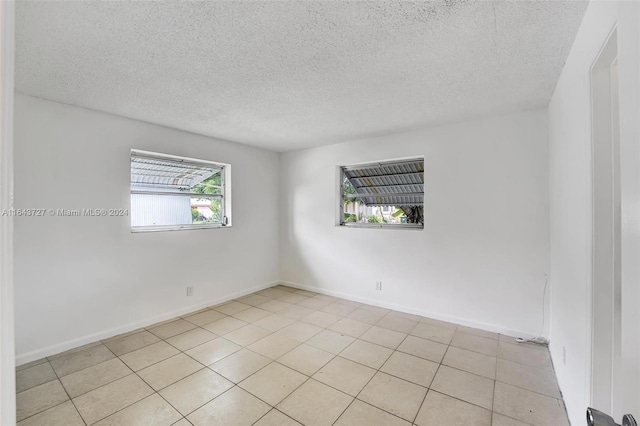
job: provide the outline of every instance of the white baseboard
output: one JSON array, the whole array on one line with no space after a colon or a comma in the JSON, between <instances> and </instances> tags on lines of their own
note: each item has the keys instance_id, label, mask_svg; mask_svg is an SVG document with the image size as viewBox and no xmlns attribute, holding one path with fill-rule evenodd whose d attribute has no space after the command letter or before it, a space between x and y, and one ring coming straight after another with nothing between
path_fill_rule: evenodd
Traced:
<instances>
[{"instance_id":1,"label":"white baseboard","mask_svg":"<svg viewBox=\"0 0 640 426\"><path fill-rule=\"evenodd\" d=\"M270 283L257 286L214 299L202 302L173 311L122 326L106 330L79 338L74 339L25 353L16 355L16 364L17 366L49 356L51 356L71 349L141 328L208 307L226 302L276 285L281 281L275 281Z\"/></svg>"},{"instance_id":2,"label":"white baseboard","mask_svg":"<svg viewBox=\"0 0 640 426\"><path fill-rule=\"evenodd\" d=\"M433 312L398 304L384 302L377 300L346 293L281 280L280 283L284 285L296 288L336 297L379 307L421 316L443 321L449 322L465 326L515 337L532 338L537 336L519 330L515 330L500 326L445 314Z\"/></svg>"}]
</instances>

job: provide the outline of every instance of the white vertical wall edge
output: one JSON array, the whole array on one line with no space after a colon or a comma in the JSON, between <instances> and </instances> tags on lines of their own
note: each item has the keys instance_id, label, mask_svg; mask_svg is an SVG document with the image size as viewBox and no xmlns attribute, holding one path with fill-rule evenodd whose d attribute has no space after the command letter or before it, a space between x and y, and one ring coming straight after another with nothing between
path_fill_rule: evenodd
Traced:
<instances>
[{"instance_id":1,"label":"white vertical wall edge","mask_svg":"<svg viewBox=\"0 0 640 426\"><path fill-rule=\"evenodd\" d=\"M0 424L5 425L15 424L16 420L15 395L15 371L13 293L13 220L11 216L0 216L0 378ZM14 89L14 1L5 1L0 3L0 140L0 210L9 209L13 207L13 111Z\"/></svg>"}]
</instances>

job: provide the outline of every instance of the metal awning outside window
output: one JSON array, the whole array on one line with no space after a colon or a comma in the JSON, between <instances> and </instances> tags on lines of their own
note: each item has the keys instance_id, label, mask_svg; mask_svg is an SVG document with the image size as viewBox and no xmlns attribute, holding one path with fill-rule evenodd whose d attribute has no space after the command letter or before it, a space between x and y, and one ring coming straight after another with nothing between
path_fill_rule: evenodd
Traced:
<instances>
[{"instance_id":1,"label":"metal awning outside window","mask_svg":"<svg viewBox=\"0 0 640 426\"><path fill-rule=\"evenodd\" d=\"M213 164L203 163L196 163L178 159L153 157L138 153L132 152L131 159L131 183L132 187L143 188L156 188L165 191L186 191L210 177L221 171L221 168Z\"/></svg>"},{"instance_id":2,"label":"metal awning outside window","mask_svg":"<svg viewBox=\"0 0 640 426\"><path fill-rule=\"evenodd\" d=\"M378 163L359 166L348 166L342 168L344 175L355 189L356 194L344 194L345 197L361 199L366 206L375 206L424 205L424 159L412 159L412 160Z\"/></svg>"}]
</instances>

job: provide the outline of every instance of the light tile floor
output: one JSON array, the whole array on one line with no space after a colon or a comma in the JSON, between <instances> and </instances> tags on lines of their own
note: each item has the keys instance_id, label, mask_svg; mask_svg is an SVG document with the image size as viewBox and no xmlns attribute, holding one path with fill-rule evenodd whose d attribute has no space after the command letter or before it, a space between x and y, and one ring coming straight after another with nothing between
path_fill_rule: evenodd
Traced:
<instances>
[{"instance_id":1,"label":"light tile floor","mask_svg":"<svg viewBox=\"0 0 640 426\"><path fill-rule=\"evenodd\" d=\"M569 425L547 348L517 343L510 337L278 285L230 302L17 367L17 414L20 425L156 425L260 425L340 425L347 426L454 425L503 426L526 425Z\"/></svg>"}]
</instances>

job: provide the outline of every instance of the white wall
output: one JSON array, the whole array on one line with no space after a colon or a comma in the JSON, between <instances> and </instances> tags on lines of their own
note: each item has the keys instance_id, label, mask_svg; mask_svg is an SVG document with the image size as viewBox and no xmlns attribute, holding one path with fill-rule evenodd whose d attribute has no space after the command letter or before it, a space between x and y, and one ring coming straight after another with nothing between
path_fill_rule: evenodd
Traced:
<instances>
[{"instance_id":1,"label":"white wall","mask_svg":"<svg viewBox=\"0 0 640 426\"><path fill-rule=\"evenodd\" d=\"M639 355L640 323L638 315L640 274L638 259L640 255L640 148L638 138L638 105L640 88L638 81L638 26L640 22L637 3L631 2L591 2L548 109L549 131L551 277L552 281L551 350L559 382L572 424L583 424L585 409L590 404L591 334L591 278L592 264L591 251L592 226L591 222L592 176L589 69L618 20L618 40L620 75L622 234L623 348L625 388L623 400L618 402L624 411L640 415L640 359ZM566 350L566 366L563 361L563 349Z\"/></svg>"},{"instance_id":2,"label":"white wall","mask_svg":"<svg viewBox=\"0 0 640 426\"><path fill-rule=\"evenodd\" d=\"M359 300L511 334L537 335L541 326L543 288L548 266L548 176L547 127L545 111L534 111L286 153L281 158L280 275L284 281ZM423 155L425 160L425 229L421 230L356 229L335 226L336 184L336 166ZM375 291L375 281L383 281L383 292Z\"/></svg>"},{"instance_id":3,"label":"white wall","mask_svg":"<svg viewBox=\"0 0 640 426\"><path fill-rule=\"evenodd\" d=\"M17 208L129 208L129 155L132 148L229 163L233 174L233 228L143 233L130 233L130 217L57 217L15 218L16 341L19 364L99 338L191 310L204 304L251 291L278 280L278 154L254 148L101 113L18 95L15 106L15 203ZM195 286L195 296L186 298L186 285Z\"/></svg>"}]
</instances>

